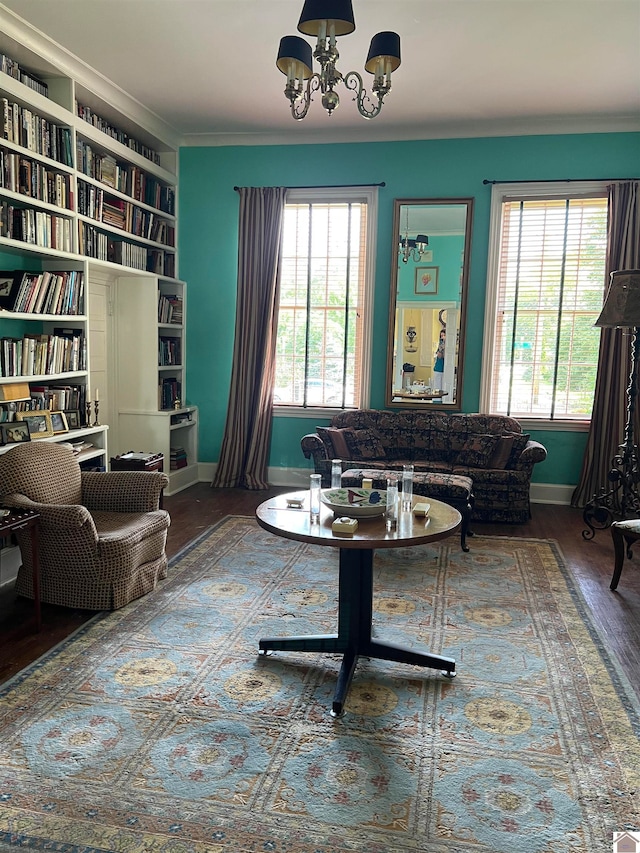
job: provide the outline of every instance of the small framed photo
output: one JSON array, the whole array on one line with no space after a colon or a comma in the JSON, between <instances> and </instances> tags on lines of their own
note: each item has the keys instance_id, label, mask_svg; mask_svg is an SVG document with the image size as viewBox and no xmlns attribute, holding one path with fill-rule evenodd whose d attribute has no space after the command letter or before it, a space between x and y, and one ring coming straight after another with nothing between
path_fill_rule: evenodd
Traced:
<instances>
[{"instance_id":1,"label":"small framed photo","mask_svg":"<svg viewBox=\"0 0 640 853\"><path fill-rule=\"evenodd\" d=\"M28 428L31 439L37 439L54 436L51 420L51 413L48 411L23 411L16 414L17 419L26 423Z\"/></svg>"},{"instance_id":2,"label":"small framed photo","mask_svg":"<svg viewBox=\"0 0 640 853\"><path fill-rule=\"evenodd\" d=\"M14 421L0 424L0 439L2 444L6 444L29 441L31 440L28 424L20 421Z\"/></svg>"},{"instance_id":3,"label":"small framed photo","mask_svg":"<svg viewBox=\"0 0 640 853\"><path fill-rule=\"evenodd\" d=\"M65 410L64 414L66 417L67 425L69 430L73 430L81 428L80 415L79 410Z\"/></svg>"},{"instance_id":4,"label":"small framed photo","mask_svg":"<svg viewBox=\"0 0 640 853\"><path fill-rule=\"evenodd\" d=\"M415 272L415 285L414 289L416 294L421 295L432 295L438 293L438 283L439 267L435 266L417 266Z\"/></svg>"},{"instance_id":5,"label":"small framed photo","mask_svg":"<svg viewBox=\"0 0 640 853\"><path fill-rule=\"evenodd\" d=\"M68 422L64 411L54 411L50 413L51 421L51 427L54 434L67 433L69 430Z\"/></svg>"}]
</instances>

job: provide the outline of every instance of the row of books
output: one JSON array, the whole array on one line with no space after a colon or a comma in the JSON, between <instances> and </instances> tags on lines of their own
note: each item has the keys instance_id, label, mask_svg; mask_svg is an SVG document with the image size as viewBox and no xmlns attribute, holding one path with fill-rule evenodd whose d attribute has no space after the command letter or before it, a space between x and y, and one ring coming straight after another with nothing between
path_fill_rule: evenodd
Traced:
<instances>
[{"instance_id":1,"label":"row of books","mask_svg":"<svg viewBox=\"0 0 640 853\"><path fill-rule=\"evenodd\" d=\"M181 364L181 342L180 338L172 337L168 337L160 336L158 343L158 362L159 366L172 366Z\"/></svg>"},{"instance_id":2,"label":"row of books","mask_svg":"<svg viewBox=\"0 0 640 853\"><path fill-rule=\"evenodd\" d=\"M53 411L78 411L80 425L86 426L86 386L82 384L50 385L31 384L30 394L32 407L37 410L44 409L49 409Z\"/></svg>"},{"instance_id":3,"label":"row of books","mask_svg":"<svg viewBox=\"0 0 640 853\"><path fill-rule=\"evenodd\" d=\"M105 119L94 112L91 108L76 101L76 112L79 117L88 123L97 128L109 136L142 156L158 165L160 164L160 155L153 149L132 137L124 131L112 125Z\"/></svg>"},{"instance_id":4,"label":"row of books","mask_svg":"<svg viewBox=\"0 0 640 853\"><path fill-rule=\"evenodd\" d=\"M160 182L137 166L126 163L119 163L113 156L105 154L96 150L79 137L76 142L76 151L77 169L86 175L137 200L171 215L175 215L175 189Z\"/></svg>"},{"instance_id":5,"label":"row of books","mask_svg":"<svg viewBox=\"0 0 640 853\"><path fill-rule=\"evenodd\" d=\"M73 252L71 219L65 217L29 208L18 207L4 200L0 200L0 236L25 242L43 247L56 249L67 252Z\"/></svg>"},{"instance_id":6,"label":"row of books","mask_svg":"<svg viewBox=\"0 0 640 853\"><path fill-rule=\"evenodd\" d=\"M175 401L181 399L181 382L172 377L166 377L159 383L158 390L158 404L160 410L169 410L174 408Z\"/></svg>"},{"instance_id":7,"label":"row of books","mask_svg":"<svg viewBox=\"0 0 640 853\"><path fill-rule=\"evenodd\" d=\"M18 80L33 90L48 98L48 85L28 71L12 58L0 52L0 70L13 78Z\"/></svg>"},{"instance_id":8,"label":"row of books","mask_svg":"<svg viewBox=\"0 0 640 853\"><path fill-rule=\"evenodd\" d=\"M41 314L77 315L84 313L84 276L82 271L33 272L17 270L0 272L0 308L13 312Z\"/></svg>"},{"instance_id":9,"label":"row of books","mask_svg":"<svg viewBox=\"0 0 640 853\"><path fill-rule=\"evenodd\" d=\"M26 399L0 403L0 422L11 422L16 420L16 412L49 410L54 411L77 412L77 421L79 426L86 426L86 389L84 385L41 385L32 384L27 386L29 394Z\"/></svg>"},{"instance_id":10,"label":"row of books","mask_svg":"<svg viewBox=\"0 0 640 853\"><path fill-rule=\"evenodd\" d=\"M71 337L61 333L47 334L27 334L22 338L4 337L0 339L0 375L6 377L48 375L77 371L86 369L86 339L82 333L76 335L75 330Z\"/></svg>"},{"instance_id":11,"label":"row of books","mask_svg":"<svg viewBox=\"0 0 640 853\"><path fill-rule=\"evenodd\" d=\"M175 277L175 255L161 250L155 250L124 240L116 238L87 223L81 222L79 236L79 252L84 255L95 258L170 277Z\"/></svg>"},{"instance_id":12,"label":"row of books","mask_svg":"<svg viewBox=\"0 0 640 853\"><path fill-rule=\"evenodd\" d=\"M158 322L164 324L182 324L183 320L183 301L181 297L177 295L166 295L160 292L158 295Z\"/></svg>"},{"instance_id":13,"label":"row of books","mask_svg":"<svg viewBox=\"0 0 640 853\"><path fill-rule=\"evenodd\" d=\"M13 192L19 193L41 201L69 209L73 207L73 195L71 185L71 175L51 170L41 163L32 160L12 151L0 147L0 186Z\"/></svg>"},{"instance_id":14,"label":"row of books","mask_svg":"<svg viewBox=\"0 0 640 853\"><path fill-rule=\"evenodd\" d=\"M175 244L175 228L173 224L151 212L144 210L132 203L108 194L104 190L81 181L78 184L78 209L79 213L116 228L127 231L135 236L172 246Z\"/></svg>"},{"instance_id":15,"label":"row of books","mask_svg":"<svg viewBox=\"0 0 640 853\"><path fill-rule=\"evenodd\" d=\"M23 106L14 102L10 102L7 98L2 98L0 102L2 106L2 138L24 147L29 150L50 158L68 166L73 166L71 131L69 127L58 125L40 116Z\"/></svg>"},{"instance_id":16,"label":"row of books","mask_svg":"<svg viewBox=\"0 0 640 853\"><path fill-rule=\"evenodd\" d=\"M171 447L170 452L170 470L178 470L188 466L188 458L185 449L181 447Z\"/></svg>"}]
</instances>

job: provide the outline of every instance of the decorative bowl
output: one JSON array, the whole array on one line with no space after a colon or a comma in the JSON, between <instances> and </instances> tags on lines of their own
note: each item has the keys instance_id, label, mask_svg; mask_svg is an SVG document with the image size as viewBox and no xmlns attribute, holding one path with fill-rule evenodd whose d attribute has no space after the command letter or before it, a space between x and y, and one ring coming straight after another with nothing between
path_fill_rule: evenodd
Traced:
<instances>
[{"instance_id":1,"label":"decorative bowl","mask_svg":"<svg viewBox=\"0 0 640 853\"><path fill-rule=\"evenodd\" d=\"M382 515L386 509L386 491L374 489L350 488L342 488L338 489L325 489L321 491L321 499L323 503L336 513L342 516L357 518L372 517Z\"/></svg>"}]
</instances>

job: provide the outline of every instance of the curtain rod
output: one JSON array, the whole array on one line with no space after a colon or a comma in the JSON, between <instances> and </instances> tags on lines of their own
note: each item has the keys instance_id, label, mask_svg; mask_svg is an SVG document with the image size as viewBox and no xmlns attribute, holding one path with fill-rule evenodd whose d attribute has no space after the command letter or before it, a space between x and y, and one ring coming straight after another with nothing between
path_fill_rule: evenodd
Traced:
<instances>
[{"instance_id":1,"label":"curtain rod","mask_svg":"<svg viewBox=\"0 0 640 853\"><path fill-rule=\"evenodd\" d=\"M370 186L385 187L387 183L383 182L368 184L351 184L329 185L320 185L298 186L288 186L287 189L323 189L346 188L354 188ZM237 186L233 186L234 191L239 191L241 188Z\"/></svg>"},{"instance_id":2,"label":"curtain rod","mask_svg":"<svg viewBox=\"0 0 640 853\"><path fill-rule=\"evenodd\" d=\"M615 182L624 181L636 181L640 179L636 177L626 177L622 178L605 178L557 179L517 180L510 181L510 180L501 181L484 179L482 184L492 184L492 185L504 183L510 184L549 183L559 182L559 183L582 182L605 181L611 181Z\"/></svg>"}]
</instances>

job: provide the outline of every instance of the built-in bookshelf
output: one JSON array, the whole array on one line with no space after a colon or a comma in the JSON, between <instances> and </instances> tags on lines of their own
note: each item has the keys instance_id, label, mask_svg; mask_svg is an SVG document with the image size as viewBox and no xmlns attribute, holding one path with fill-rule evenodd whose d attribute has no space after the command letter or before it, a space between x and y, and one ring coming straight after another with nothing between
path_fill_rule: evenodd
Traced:
<instances>
[{"instance_id":1,"label":"built-in bookshelf","mask_svg":"<svg viewBox=\"0 0 640 853\"><path fill-rule=\"evenodd\" d=\"M178 279L176 198L177 194L177 138L174 131L116 87L32 29L4 7L0 9L0 374L0 425L22 405L39 405L46 394L46 406L58 404L57 397L73 393L88 462L107 467L109 458L132 449L165 453L168 474L172 446L182 446L181 466L168 491L197 480L197 411L185 401L184 283ZM29 400L3 399L2 387L27 382ZM160 322L158 293L166 294L169 316ZM175 412L187 411L184 424L171 422ZM100 388L100 425L93 400ZM181 432L194 438L178 442L171 437ZM132 432L128 417L135 408L136 429ZM130 317L129 305L138 304Z\"/></svg>"}]
</instances>

